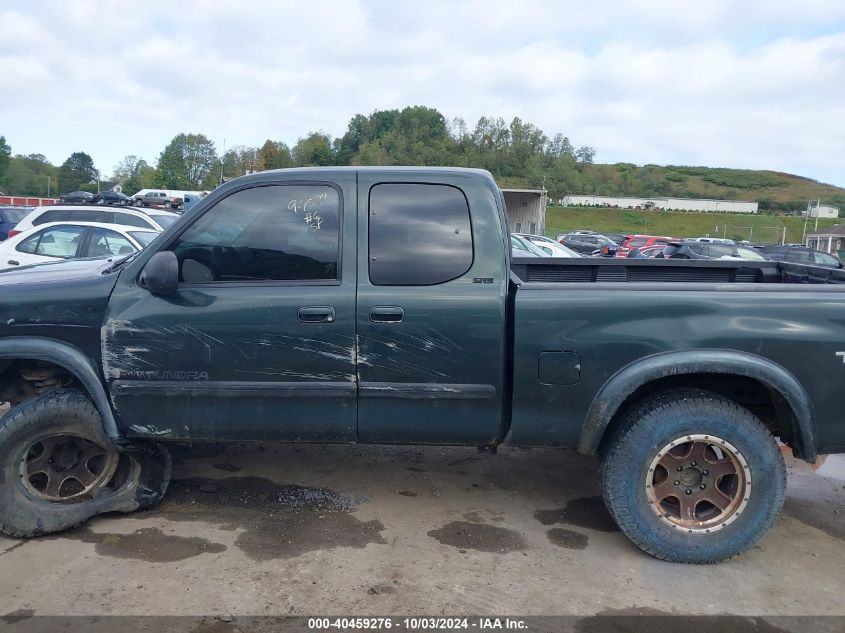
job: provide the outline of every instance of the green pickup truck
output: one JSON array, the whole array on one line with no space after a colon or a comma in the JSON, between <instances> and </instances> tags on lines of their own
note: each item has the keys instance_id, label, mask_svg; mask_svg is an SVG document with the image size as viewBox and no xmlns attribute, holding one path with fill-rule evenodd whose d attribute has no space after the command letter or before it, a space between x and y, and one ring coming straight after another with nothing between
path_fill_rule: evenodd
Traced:
<instances>
[{"instance_id":1,"label":"green pickup truck","mask_svg":"<svg viewBox=\"0 0 845 633\"><path fill-rule=\"evenodd\" d=\"M504 198L489 172L454 168L309 168L265 172L236 179L213 192L168 228L145 251L121 260L52 264L0 274L0 400L12 404L0 421L0 532L27 538L75 527L97 513L147 508L164 496L171 472L168 443L256 441L470 445L493 451L498 445L571 448L600 457L599 475L606 505L623 532L643 550L667 561L713 563L747 550L773 525L785 498L786 472L780 445L811 463L821 454L845 451L843 378L845 371L845 278L841 271L777 262L540 258L511 260Z\"/></svg>"}]
</instances>

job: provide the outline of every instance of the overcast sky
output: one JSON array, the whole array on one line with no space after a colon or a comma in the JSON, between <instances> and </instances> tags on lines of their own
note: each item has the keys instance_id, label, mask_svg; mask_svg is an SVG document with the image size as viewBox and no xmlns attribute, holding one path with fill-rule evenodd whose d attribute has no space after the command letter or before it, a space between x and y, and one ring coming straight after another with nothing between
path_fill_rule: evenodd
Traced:
<instances>
[{"instance_id":1,"label":"overcast sky","mask_svg":"<svg viewBox=\"0 0 845 633\"><path fill-rule=\"evenodd\" d=\"M667 163L775 169L845 186L845 0L635 1L391 1L151 0L127 2L122 0L4 0L0 6L0 130L16 153L42 153L57 165L77 149L89 152L104 175L126 154L138 154L153 164L168 141L181 130L205 133L218 145L258 145L268 138L292 142L313 129L341 136L352 114L410 105L428 105L450 118L461 115L471 127L480 115L523 118L552 135L561 131L575 143L595 146L599 162Z\"/></svg>"}]
</instances>

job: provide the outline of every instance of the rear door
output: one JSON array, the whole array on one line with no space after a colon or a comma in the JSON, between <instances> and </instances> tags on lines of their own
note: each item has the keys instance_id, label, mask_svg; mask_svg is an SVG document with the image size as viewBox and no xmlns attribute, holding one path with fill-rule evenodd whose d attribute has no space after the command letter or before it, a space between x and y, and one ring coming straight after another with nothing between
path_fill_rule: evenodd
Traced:
<instances>
[{"instance_id":1,"label":"rear door","mask_svg":"<svg viewBox=\"0 0 845 633\"><path fill-rule=\"evenodd\" d=\"M358 241L359 247L357 324L359 396L358 438L364 442L403 443L490 443L501 434L505 368L505 312L507 284L504 244L495 191L469 179L451 175L447 185L433 176L408 177L409 172L384 173L363 171L359 173L358 205L361 210Z\"/></svg>"}]
</instances>

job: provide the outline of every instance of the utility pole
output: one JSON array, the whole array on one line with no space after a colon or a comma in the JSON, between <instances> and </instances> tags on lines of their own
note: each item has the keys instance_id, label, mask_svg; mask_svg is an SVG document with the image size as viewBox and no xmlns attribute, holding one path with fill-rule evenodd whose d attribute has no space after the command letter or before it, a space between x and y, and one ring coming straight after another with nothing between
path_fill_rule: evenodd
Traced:
<instances>
[{"instance_id":1,"label":"utility pole","mask_svg":"<svg viewBox=\"0 0 845 633\"><path fill-rule=\"evenodd\" d=\"M806 244L806 233L807 223L810 213L811 206L811 202L809 199L807 207L805 214L805 219L802 236L802 244Z\"/></svg>"},{"instance_id":2,"label":"utility pole","mask_svg":"<svg viewBox=\"0 0 845 633\"><path fill-rule=\"evenodd\" d=\"M224 137L223 142L223 150L220 159L221 168L220 179L220 184L223 184L224 170L224 160L226 143L226 139Z\"/></svg>"},{"instance_id":3,"label":"utility pole","mask_svg":"<svg viewBox=\"0 0 845 633\"><path fill-rule=\"evenodd\" d=\"M815 225L814 232L818 232L818 219L819 215L820 199L817 200L817 201L815 217Z\"/></svg>"}]
</instances>

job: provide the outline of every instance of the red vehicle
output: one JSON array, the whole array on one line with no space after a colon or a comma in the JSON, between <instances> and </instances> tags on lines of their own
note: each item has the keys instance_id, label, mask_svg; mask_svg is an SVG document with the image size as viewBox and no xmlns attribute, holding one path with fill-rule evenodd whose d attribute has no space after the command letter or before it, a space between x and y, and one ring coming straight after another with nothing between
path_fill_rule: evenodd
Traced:
<instances>
[{"instance_id":1,"label":"red vehicle","mask_svg":"<svg viewBox=\"0 0 845 633\"><path fill-rule=\"evenodd\" d=\"M639 235L628 235L625 240L618 248L614 257L627 257L629 253L632 249L637 248L641 250L648 247L665 244L675 239L675 238L663 236Z\"/></svg>"}]
</instances>

